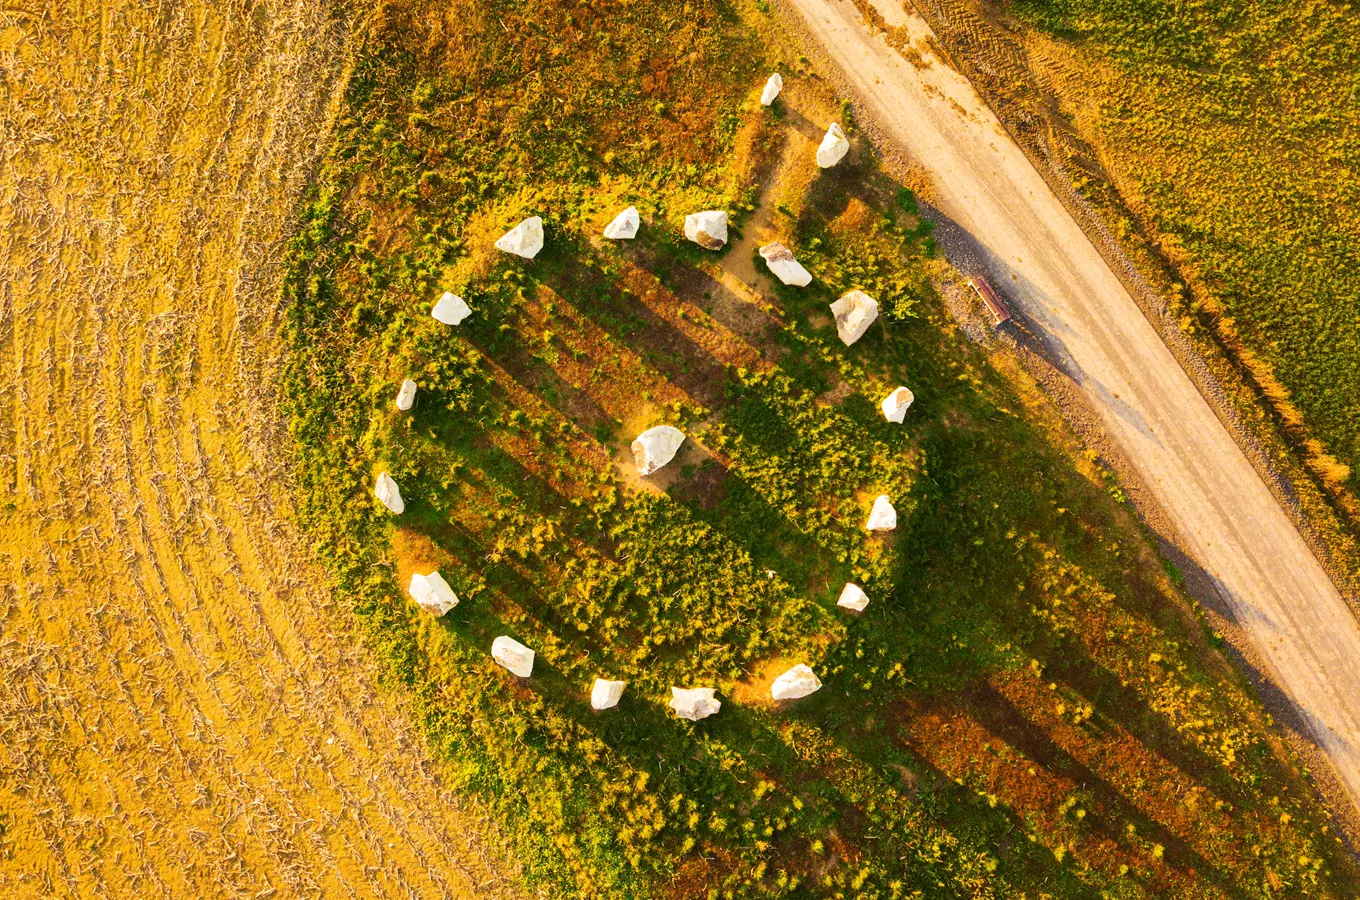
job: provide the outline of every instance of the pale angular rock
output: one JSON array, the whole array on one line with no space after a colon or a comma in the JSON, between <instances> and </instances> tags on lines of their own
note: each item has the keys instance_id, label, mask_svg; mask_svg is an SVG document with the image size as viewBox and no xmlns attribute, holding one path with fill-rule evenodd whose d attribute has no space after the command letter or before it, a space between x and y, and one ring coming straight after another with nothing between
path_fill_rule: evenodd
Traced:
<instances>
[{"instance_id":1,"label":"pale angular rock","mask_svg":"<svg viewBox=\"0 0 1360 900\"><path fill-rule=\"evenodd\" d=\"M817 164L824 169L833 167L843 159L850 149L850 145L841 126L837 123L831 123L817 151L816 158Z\"/></svg>"},{"instance_id":2,"label":"pale angular rock","mask_svg":"<svg viewBox=\"0 0 1360 900\"><path fill-rule=\"evenodd\" d=\"M822 684L810 667L804 664L798 664L791 668L776 679L771 688L771 695L773 699L778 701L799 699L807 696L819 690Z\"/></svg>"},{"instance_id":3,"label":"pale angular rock","mask_svg":"<svg viewBox=\"0 0 1360 900\"><path fill-rule=\"evenodd\" d=\"M883 399L881 407L887 421L899 424L903 422L907 411L914 401L914 395L907 387L898 387Z\"/></svg>"},{"instance_id":4,"label":"pale angular rock","mask_svg":"<svg viewBox=\"0 0 1360 900\"><path fill-rule=\"evenodd\" d=\"M837 606L849 609L855 612L861 612L868 606L869 598L857 584L847 582L837 601Z\"/></svg>"},{"instance_id":5,"label":"pale angular rock","mask_svg":"<svg viewBox=\"0 0 1360 900\"><path fill-rule=\"evenodd\" d=\"M726 244L728 234L727 212L718 210L709 210L686 215L684 232L687 239L709 250L719 250Z\"/></svg>"},{"instance_id":6,"label":"pale angular rock","mask_svg":"<svg viewBox=\"0 0 1360 900\"><path fill-rule=\"evenodd\" d=\"M879 495L875 500L869 516L866 528L870 531L886 531L895 530L897 523L897 514L887 495Z\"/></svg>"},{"instance_id":7,"label":"pale angular rock","mask_svg":"<svg viewBox=\"0 0 1360 900\"><path fill-rule=\"evenodd\" d=\"M452 326L457 326L471 314L471 310L460 297L450 292L445 292L441 297L432 310L432 317L444 324Z\"/></svg>"},{"instance_id":8,"label":"pale angular rock","mask_svg":"<svg viewBox=\"0 0 1360 900\"><path fill-rule=\"evenodd\" d=\"M496 662L512 673L521 678L527 678L531 676L535 658L535 652L509 636L499 636L493 641L492 650L492 655Z\"/></svg>"},{"instance_id":9,"label":"pale angular rock","mask_svg":"<svg viewBox=\"0 0 1360 900\"><path fill-rule=\"evenodd\" d=\"M671 461L685 439L684 434L674 427L662 425L651 428L639 435L632 444L631 448L639 474L646 477Z\"/></svg>"},{"instance_id":10,"label":"pale angular rock","mask_svg":"<svg viewBox=\"0 0 1360 900\"><path fill-rule=\"evenodd\" d=\"M439 618L458 605L459 599L452 589L436 570L428 575L413 574L409 588L410 596L424 609Z\"/></svg>"},{"instance_id":11,"label":"pale angular rock","mask_svg":"<svg viewBox=\"0 0 1360 900\"><path fill-rule=\"evenodd\" d=\"M402 411L407 411L411 409L417 392L417 386L416 382L410 379L405 379L402 383L396 398L396 407Z\"/></svg>"},{"instance_id":12,"label":"pale angular rock","mask_svg":"<svg viewBox=\"0 0 1360 900\"><path fill-rule=\"evenodd\" d=\"M523 220L495 242L496 248L508 253L532 260L543 247L544 237L542 219L538 216L533 216Z\"/></svg>"},{"instance_id":13,"label":"pale angular rock","mask_svg":"<svg viewBox=\"0 0 1360 900\"><path fill-rule=\"evenodd\" d=\"M633 239L639 231L640 219L636 206L629 206L617 215L606 227L603 233L606 238L614 240Z\"/></svg>"},{"instance_id":14,"label":"pale angular rock","mask_svg":"<svg viewBox=\"0 0 1360 900\"><path fill-rule=\"evenodd\" d=\"M778 72L771 74L764 87L760 100L761 105L766 107L770 106L779 95L782 90L783 84L782 76Z\"/></svg>"},{"instance_id":15,"label":"pale angular rock","mask_svg":"<svg viewBox=\"0 0 1360 900\"><path fill-rule=\"evenodd\" d=\"M377 477L374 494L392 513L400 515L404 512L405 505L397 484L385 470Z\"/></svg>"},{"instance_id":16,"label":"pale angular rock","mask_svg":"<svg viewBox=\"0 0 1360 900\"><path fill-rule=\"evenodd\" d=\"M878 316L878 304L872 297L859 290L851 290L831 304L830 308L835 320L838 335L846 346L852 345L860 339Z\"/></svg>"},{"instance_id":17,"label":"pale angular rock","mask_svg":"<svg viewBox=\"0 0 1360 900\"><path fill-rule=\"evenodd\" d=\"M591 704L593 709L602 710L614 707L618 704L627 683L623 681L617 681L597 678L594 683L591 695Z\"/></svg>"},{"instance_id":18,"label":"pale angular rock","mask_svg":"<svg viewBox=\"0 0 1360 900\"><path fill-rule=\"evenodd\" d=\"M672 686L672 699L669 704L678 717L691 721L697 721L717 713L722 704L714 698L717 689L711 687L687 689Z\"/></svg>"},{"instance_id":19,"label":"pale angular rock","mask_svg":"<svg viewBox=\"0 0 1360 900\"><path fill-rule=\"evenodd\" d=\"M759 248L759 253L765 260L772 273L786 285L805 286L811 282L812 276L801 264L797 262L792 251L780 242L776 241L765 245Z\"/></svg>"}]
</instances>

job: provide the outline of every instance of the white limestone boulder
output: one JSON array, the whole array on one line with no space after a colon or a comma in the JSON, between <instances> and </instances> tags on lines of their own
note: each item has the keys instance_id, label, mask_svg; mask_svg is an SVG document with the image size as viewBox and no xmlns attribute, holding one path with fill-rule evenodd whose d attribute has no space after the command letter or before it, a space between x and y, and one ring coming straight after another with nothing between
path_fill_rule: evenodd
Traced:
<instances>
[{"instance_id":1,"label":"white limestone boulder","mask_svg":"<svg viewBox=\"0 0 1360 900\"><path fill-rule=\"evenodd\" d=\"M669 704L679 718L691 721L697 721L717 713L721 707L721 703L714 696L717 689L709 687L686 689L672 686L672 698Z\"/></svg>"},{"instance_id":2,"label":"white limestone boulder","mask_svg":"<svg viewBox=\"0 0 1360 900\"><path fill-rule=\"evenodd\" d=\"M857 612L861 612L868 606L869 598L857 584L847 582L837 601L837 606Z\"/></svg>"},{"instance_id":3,"label":"white limestone boulder","mask_svg":"<svg viewBox=\"0 0 1360 900\"><path fill-rule=\"evenodd\" d=\"M441 297L432 310L431 316L445 325L457 326L471 314L471 310L460 297L450 292L445 292Z\"/></svg>"},{"instance_id":4,"label":"white limestone boulder","mask_svg":"<svg viewBox=\"0 0 1360 900\"><path fill-rule=\"evenodd\" d=\"M492 650L492 656L497 663L520 678L527 678L531 676L535 658L535 652L509 636L499 636L493 641Z\"/></svg>"},{"instance_id":5,"label":"white limestone boulder","mask_svg":"<svg viewBox=\"0 0 1360 900\"><path fill-rule=\"evenodd\" d=\"M816 159L818 166L824 169L833 167L843 159L850 149L850 145L842 128L838 123L831 123L816 153Z\"/></svg>"},{"instance_id":6,"label":"white limestone boulder","mask_svg":"<svg viewBox=\"0 0 1360 900\"><path fill-rule=\"evenodd\" d=\"M416 382L410 379L405 379L401 385L396 398L396 408L402 411L409 411L412 407L417 391L417 386Z\"/></svg>"},{"instance_id":7,"label":"white limestone boulder","mask_svg":"<svg viewBox=\"0 0 1360 900\"><path fill-rule=\"evenodd\" d=\"M377 477L374 493L378 500L393 513L399 515L404 513L405 505L398 486L388 473L384 471Z\"/></svg>"},{"instance_id":8,"label":"white limestone boulder","mask_svg":"<svg viewBox=\"0 0 1360 900\"><path fill-rule=\"evenodd\" d=\"M868 531L890 531L895 529L897 525L897 514L887 495L879 495L875 500L866 525Z\"/></svg>"},{"instance_id":9,"label":"white limestone boulder","mask_svg":"<svg viewBox=\"0 0 1360 900\"><path fill-rule=\"evenodd\" d=\"M770 270L783 284L802 287L808 285L812 279L811 274L796 260L792 251L780 242L776 241L765 245L759 248L759 253L766 262Z\"/></svg>"},{"instance_id":10,"label":"white limestone boulder","mask_svg":"<svg viewBox=\"0 0 1360 900\"><path fill-rule=\"evenodd\" d=\"M409 587L409 593L421 608L439 618L458 605L459 599L452 589L442 577L439 572L435 571L426 576L418 573L413 574Z\"/></svg>"},{"instance_id":11,"label":"white limestone boulder","mask_svg":"<svg viewBox=\"0 0 1360 900\"><path fill-rule=\"evenodd\" d=\"M640 225L640 218L636 206L629 206L618 214L606 227L603 233L606 238L613 240L633 239L638 232Z\"/></svg>"},{"instance_id":12,"label":"white limestone boulder","mask_svg":"<svg viewBox=\"0 0 1360 900\"><path fill-rule=\"evenodd\" d=\"M838 336L846 346L852 345L862 337L878 316L878 304L872 297L859 290L851 290L831 304L830 308L835 321Z\"/></svg>"},{"instance_id":13,"label":"white limestone boulder","mask_svg":"<svg viewBox=\"0 0 1360 900\"><path fill-rule=\"evenodd\" d=\"M881 401L881 408L887 421L898 424L903 422L907 411L914 401L914 395L908 388L899 386Z\"/></svg>"},{"instance_id":14,"label":"white limestone boulder","mask_svg":"<svg viewBox=\"0 0 1360 900\"><path fill-rule=\"evenodd\" d=\"M685 222L684 232L687 239L708 250L720 250L726 244L728 233L727 212L718 210L708 210L687 215Z\"/></svg>"},{"instance_id":15,"label":"white limestone boulder","mask_svg":"<svg viewBox=\"0 0 1360 900\"><path fill-rule=\"evenodd\" d=\"M761 105L766 107L770 106L782 91L783 83L782 77L778 72L771 74L765 85L760 98Z\"/></svg>"},{"instance_id":16,"label":"white limestone boulder","mask_svg":"<svg viewBox=\"0 0 1360 900\"><path fill-rule=\"evenodd\" d=\"M798 664L786 671L775 680L771 688L771 695L773 699L779 701L800 699L809 695L820 689L822 684L810 667L804 664Z\"/></svg>"},{"instance_id":17,"label":"white limestone boulder","mask_svg":"<svg viewBox=\"0 0 1360 900\"><path fill-rule=\"evenodd\" d=\"M544 239L542 219L538 216L533 216L523 220L495 242L495 247L503 251L529 260L533 259L543 247Z\"/></svg>"},{"instance_id":18,"label":"white limestone boulder","mask_svg":"<svg viewBox=\"0 0 1360 900\"><path fill-rule=\"evenodd\" d=\"M686 438L683 433L674 427L664 425L654 427L645 431L636 438L630 447L640 476L648 476L671 461Z\"/></svg>"},{"instance_id":19,"label":"white limestone boulder","mask_svg":"<svg viewBox=\"0 0 1360 900\"><path fill-rule=\"evenodd\" d=\"M626 686L627 682L597 678L594 683L591 694L591 707L596 710L602 710L615 707L618 703Z\"/></svg>"}]
</instances>

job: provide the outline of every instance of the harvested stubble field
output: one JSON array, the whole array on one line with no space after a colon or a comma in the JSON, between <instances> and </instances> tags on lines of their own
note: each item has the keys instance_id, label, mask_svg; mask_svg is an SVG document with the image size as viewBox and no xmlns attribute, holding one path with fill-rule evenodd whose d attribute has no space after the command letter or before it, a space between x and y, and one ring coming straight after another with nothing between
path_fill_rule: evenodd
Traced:
<instances>
[{"instance_id":1,"label":"harvested stubble field","mask_svg":"<svg viewBox=\"0 0 1360 900\"><path fill-rule=\"evenodd\" d=\"M279 263L299 198L328 134L349 48L349 21L326 3L156 4L54 0L0 10L0 665L0 896L7 898L361 897L514 896L514 882L481 815L444 791L420 738L392 697L378 694L348 612L334 603L289 517L279 478Z\"/></svg>"},{"instance_id":2,"label":"harvested stubble field","mask_svg":"<svg viewBox=\"0 0 1360 900\"><path fill-rule=\"evenodd\" d=\"M1127 509L1113 477L1084 452L1008 356L969 344L944 310L959 287L935 253L911 193L879 174L865 142L839 168L819 173L811 158L825 124L849 113L774 31L760 4L460 1L434 11L412 1L384 4L356 61L329 155L290 254L286 405L298 450L299 515L383 672L407 686L416 719L461 794L496 811L532 886L569 896L1349 897L1360 884L1296 765ZM637 479L626 448L641 429L664 421L688 433L681 455L653 479ZM882 302L881 323L851 349L836 341L826 304L856 286ZM711 207L734 213L733 246L714 256L678 237L684 213ZM438 568L463 599L443 620L421 613L403 590L411 574ZM753 251L778 237L818 279L802 291L770 284ZM502 230L533 213L545 217L548 246L529 264L490 249ZM723 711L692 726L664 707L671 684L718 686ZM813 665L826 687L792 707L768 701L770 679L798 660ZM533 679L516 680L488 658L497 634L509 634L539 652ZM643 233L630 245L606 244L599 229L629 202L642 209ZM862 519L876 493L891 493L902 523L892 536L867 536ZM430 303L446 288L467 298L475 313L455 330L429 318ZM402 485L408 509L394 520L371 497L374 476L384 468ZM619 708L595 715L586 698L597 674L630 682ZM876 402L900 382L918 396L904 427L884 423ZM864 585L872 602L859 618L833 608L847 578ZM785 72L785 96L768 112L753 102L771 66ZM421 383L412 413L392 406L404 377Z\"/></svg>"}]
</instances>

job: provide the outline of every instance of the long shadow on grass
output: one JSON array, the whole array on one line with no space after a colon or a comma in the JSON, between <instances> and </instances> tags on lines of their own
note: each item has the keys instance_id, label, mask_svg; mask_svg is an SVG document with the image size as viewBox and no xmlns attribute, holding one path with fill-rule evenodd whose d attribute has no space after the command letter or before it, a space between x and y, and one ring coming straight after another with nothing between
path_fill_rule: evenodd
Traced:
<instances>
[{"instance_id":1,"label":"long shadow on grass","mask_svg":"<svg viewBox=\"0 0 1360 900\"><path fill-rule=\"evenodd\" d=\"M1099 775L1055 744L1043 730L1034 724L1006 698L985 682L977 682L964 693L964 709L988 730L1053 772L1061 773L1092 793L1100 805L1118 820L1133 823L1141 835L1163 845L1167 861L1176 868L1193 870L1231 897L1244 898L1250 896L1231 877L1212 864L1168 828L1142 811ZM1116 842L1121 838L1113 826L1098 818L1092 827L1106 839Z\"/></svg>"},{"instance_id":2,"label":"long shadow on grass","mask_svg":"<svg viewBox=\"0 0 1360 900\"><path fill-rule=\"evenodd\" d=\"M1340 743L1343 754L1351 746L1344 736L1334 733L1281 690L1273 677L1264 672L1244 656L1236 646L1228 643L1224 648L1230 658L1245 675L1267 709L1284 728L1308 744L1320 745L1319 735L1330 735L1333 742ZM1154 530L1160 550L1182 573L1188 591L1201 599L1204 604L1229 621L1245 627L1229 599L1230 589L1178 548L1177 544Z\"/></svg>"},{"instance_id":3,"label":"long shadow on grass","mask_svg":"<svg viewBox=\"0 0 1360 900\"><path fill-rule=\"evenodd\" d=\"M709 409L720 409L724 402L724 386L731 377L727 367L673 325L627 294L599 269L590 264L586 255L561 254L555 258L552 270L541 273L543 282L568 301L580 312L622 344L637 352L642 359Z\"/></svg>"},{"instance_id":4,"label":"long shadow on grass","mask_svg":"<svg viewBox=\"0 0 1360 900\"><path fill-rule=\"evenodd\" d=\"M950 440L940 435L928 441L928 451L940 470L923 493L921 507L902 546L904 563L898 591L899 603L925 606L930 611L912 620L912 627L895 639L903 646L919 647L915 669L938 680L941 672L959 673L960 666L988 666L985 660L975 659L975 651L951 650L950 638L957 635L971 648L988 645L989 640L1004 639L1043 663L1097 706L1104 716L1118 710L1118 724L1150 751L1161 756L1169 766L1202 781L1233 802L1246 802L1241 788L1223 768L1198 747L1178 734L1167 718L1152 711L1135 690L1120 685L1119 678L1095 661L1078 638L1057 639L1031 616L1027 604L1016 600L1015 582L1032 577L1021 555L1012 567L1006 562L1015 552L999 533L983 540L974 524L988 511L976 508L968 490L979 487L978 498L998 495L999 487L978 483L989 476L982 470L968 468L966 460L985 461L988 457L981 447L960 437ZM984 552L987 544L1000 544L1005 552ZM991 597L992 601L979 607L970 598ZM1041 512L1047 494L1037 496ZM1009 470L1014 466L994 465L997 470ZM934 633L936 641L921 640Z\"/></svg>"},{"instance_id":5,"label":"long shadow on grass","mask_svg":"<svg viewBox=\"0 0 1360 900\"><path fill-rule=\"evenodd\" d=\"M784 323L752 303L739 296L702 269L684 263L676 258L670 245L647 238L641 239L624 251L631 262L654 277L660 285L677 297L686 299L703 309L717 322L759 350Z\"/></svg>"},{"instance_id":6,"label":"long shadow on grass","mask_svg":"<svg viewBox=\"0 0 1360 900\"><path fill-rule=\"evenodd\" d=\"M742 479L710 460L692 476L675 482L669 493L674 500L690 509L696 519L707 523L749 554L756 568L773 570L796 590L817 597L825 593L825 586L848 577L844 567L834 562L832 555L812 537L803 532Z\"/></svg>"}]
</instances>

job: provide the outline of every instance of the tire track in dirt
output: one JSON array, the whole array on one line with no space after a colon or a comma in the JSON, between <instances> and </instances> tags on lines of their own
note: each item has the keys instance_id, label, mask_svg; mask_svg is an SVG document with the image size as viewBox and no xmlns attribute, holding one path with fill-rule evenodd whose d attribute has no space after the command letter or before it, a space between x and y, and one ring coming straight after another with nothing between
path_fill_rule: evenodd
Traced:
<instances>
[{"instance_id":1,"label":"tire track in dirt","mask_svg":"<svg viewBox=\"0 0 1360 900\"><path fill-rule=\"evenodd\" d=\"M0 589L0 893L7 897L376 896L417 897L516 896L514 873L486 818L442 790L421 741L392 697L377 693L348 613L334 605L279 492L285 434L274 413L280 358L279 264L298 200L326 139L350 39L346 17L320 0L171 6L58 0L0 12Z\"/></svg>"}]
</instances>

